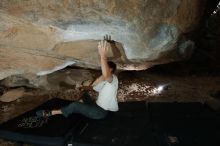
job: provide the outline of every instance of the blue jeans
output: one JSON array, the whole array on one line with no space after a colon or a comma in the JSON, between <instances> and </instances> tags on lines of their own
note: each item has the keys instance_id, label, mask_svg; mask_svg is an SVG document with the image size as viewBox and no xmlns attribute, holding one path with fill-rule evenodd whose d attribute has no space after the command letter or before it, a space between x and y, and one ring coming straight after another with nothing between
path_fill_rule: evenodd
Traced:
<instances>
[{"instance_id":1,"label":"blue jeans","mask_svg":"<svg viewBox=\"0 0 220 146\"><path fill-rule=\"evenodd\" d=\"M99 106L93 101L91 97L88 93L84 93L83 96L83 103L77 101L72 103L65 107L61 108L62 114L66 117L68 117L70 114L75 113L81 114L89 118L94 119L102 119L106 117L108 112Z\"/></svg>"}]
</instances>

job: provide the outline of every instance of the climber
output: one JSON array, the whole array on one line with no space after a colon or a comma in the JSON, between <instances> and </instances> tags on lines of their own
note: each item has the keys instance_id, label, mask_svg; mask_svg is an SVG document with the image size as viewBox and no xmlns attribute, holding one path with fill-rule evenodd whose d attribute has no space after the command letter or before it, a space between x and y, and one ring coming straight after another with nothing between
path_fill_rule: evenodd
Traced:
<instances>
[{"instance_id":1,"label":"climber","mask_svg":"<svg viewBox=\"0 0 220 146\"><path fill-rule=\"evenodd\" d=\"M99 77L92 83L88 86L83 89L90 90L94 89L93 90L97 91L99 95L98 96L96 100L97 101L93 101L90 95L86 92L83 94L82 99L81 101L77 101L73 102L67 106L60 108L62 109L46 110L41 110L36 112L37 117L47 117L55 115L60 115L60 114L66 117L73 113L78 113L92 119L101 119L105 118L109 111L115 112L118 111L117 93L118 87L118 79L116 75L114 74L116 69L116 64L111 61L107 61L107 53L109 49L110 43L108 42L111 42L110 36L106 36L103 40L99 42L98 47L98 51L100 56L102 75Z\"/></svg>"}]
</instances>

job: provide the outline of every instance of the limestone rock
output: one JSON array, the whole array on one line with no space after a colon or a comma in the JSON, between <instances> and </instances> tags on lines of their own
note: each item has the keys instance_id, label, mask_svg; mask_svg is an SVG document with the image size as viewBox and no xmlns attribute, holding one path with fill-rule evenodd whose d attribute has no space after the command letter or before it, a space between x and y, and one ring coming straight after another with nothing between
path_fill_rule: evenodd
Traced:
<instances>
[{"instance_id":1,"label":"limestone rock","mask_svg":"<svg viewBox=\"0 0 220 146\"><path fill-rule=\"evenodd\" d=\"M206 1L207 0L140 0L136 1L132 0L114 0L108 1L86 0L68 0L58 1L30 0L26 1L22 0L0 0L0 80L12 75L23 74L31 74L44 75L63 68L68 65L72 65L90 68L99 68L99 63L97 47L97 41L101 39L106 34L110 34L116 43L109 53L110 58L119 64L119 68L126 70L141 70L146 69L154 65L175 61L183 59L192 52L191 48L193 45L187 38L185 39L184 34L188 33L194 29L202 16Z\"/></svg>"},{"instance_id":2,"label":"limestone rock","mask_svg":"<svg viewBox=\"0 0 220 146\"><path fill-rule=\"evenodd\" d=\"M24 96L25 92L24 88L17 88L19 89L14 89L10 90L2 95L0 98L0 101L5 102L11 102L16 100Z\"/></svg>"}]
</instances>

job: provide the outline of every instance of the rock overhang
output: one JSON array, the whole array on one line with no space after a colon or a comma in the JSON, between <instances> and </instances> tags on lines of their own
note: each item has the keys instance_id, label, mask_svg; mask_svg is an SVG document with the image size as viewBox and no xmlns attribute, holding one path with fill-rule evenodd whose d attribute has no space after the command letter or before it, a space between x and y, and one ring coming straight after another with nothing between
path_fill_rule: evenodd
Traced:
<instances>
[{"instance_id":1,"label":"rock overhang","mask_svg":"<svg viewBox=\"0 0 220 146\"><path fill-rule=\"evenodd\" d=\"M153 0L145 1L146 0L136 1L129 0L125 1L119 1L115 0L109 1L98 1L94 0L84 1L79 0L51 1L35 1L37 0L24 1L20 0L16 1L4 0L0 2L0 17L2 21L0 23L0 40L1 62L0 79L16 74L23 74L28 73L37 74L42 71L48 71L72 61L77 66L99 69L98 51L96 51L97 41L101 39L106 34L112 35L112 39L116 41L116 50L112 49L113 50L110 54L112 60L116 62L121 70L143 70L155 65L181 60L192 55L193 46L193 42L183 35L194 29L202 16L202 12L204 5L198 4L206 2L197 0L193 1L185 0L161 0L157 1Z\"/></svg>"}]
</instances>

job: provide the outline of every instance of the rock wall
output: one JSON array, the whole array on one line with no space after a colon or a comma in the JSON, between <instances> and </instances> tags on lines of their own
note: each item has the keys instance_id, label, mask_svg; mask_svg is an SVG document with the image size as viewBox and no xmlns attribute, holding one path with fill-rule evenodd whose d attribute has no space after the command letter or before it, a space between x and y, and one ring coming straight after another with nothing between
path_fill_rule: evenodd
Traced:
<instances>
[{"instance_id":1,"label":"rock wall","mask_svg":"<svg viewBox=\"0 0 220 146\"><path fill-rule=\"evenodd\" d=\"M184 59L190 56L193 49L194 43L187 38L184 34L188 33L195 29L203 13L203 9L205 8L206 0L113 0L107 0L103 1L99 0L68 0L56 1L34 0L25 1L23 0L0 0L0 80L12 75L21 74L40 74L44 71L49 73L65 66L66 64L90 68L99 68L99 60L97 48L97 41L101 39L105 34L109 34L116 42L109 53L110 59L118 63L120 69L127 70L143 70L157 64L161 64Z\"/></svg>"}]
</instances>

